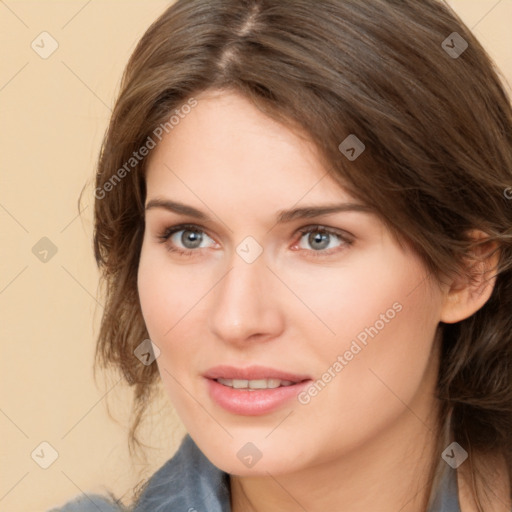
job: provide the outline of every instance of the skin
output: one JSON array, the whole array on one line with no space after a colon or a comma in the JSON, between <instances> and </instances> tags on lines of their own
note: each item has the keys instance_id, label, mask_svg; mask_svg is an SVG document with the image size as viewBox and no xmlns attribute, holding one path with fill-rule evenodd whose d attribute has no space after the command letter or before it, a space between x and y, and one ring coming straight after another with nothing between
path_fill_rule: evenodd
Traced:
<instances>
[{"instance_id":1,"label":"skin","mask_svg":"<svg viewBox=\"0 0 512 512\"><path fill-rule=\"evenodd\" d=\"M295 207L355 201L327 175L315 148L307 139L263 115L249 101L230 91L212 91L197 97L198 105L152 150L147 171L147 200L171 200L195 207L211 217L207 222L160 207L148 208L138 278L141 306L150 337L162 352L156 361L165 388L186 429L209 461L231 475L232 512L262 511L331 510L397 512L420 512L425 495L427 469L431 462L438 402L433 398L440 357L436 333L439 321L454 322L469 316L488 300L493 282L475 294L457 282L440 285L429 276L420 258L407 248L402 249L374 212L348 211L276 224L278 211ZM402 309L306 406L294 399L276 411L260 416L243 416L227 412L210 399L202 373L219 364L245 367L256 363L320 379L364 328L372 325L397 302ZM182 230L165 241L161 236L168 228L185 223L192 224L204 234L200 248L193 248ZM297 230L310 226L313 237L318 226L338 231L352 243L331 234L324 250ZM254 238L264 251L253 263L246 263L235 250L248 235ZM251 469L244 466L236 453L248 442L255 444L263 456ZM185 256L169 249L173 248L195 251Z\"/></svg>"}]
</instances>

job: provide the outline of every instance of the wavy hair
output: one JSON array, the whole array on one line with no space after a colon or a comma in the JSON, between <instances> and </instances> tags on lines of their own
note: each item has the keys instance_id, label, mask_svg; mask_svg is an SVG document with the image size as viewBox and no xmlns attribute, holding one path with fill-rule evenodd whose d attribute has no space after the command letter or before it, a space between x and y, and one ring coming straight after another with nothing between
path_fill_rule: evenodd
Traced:
<instances>
[{"instance_id":1,"label":"wavy hair","mask_svg":"<svg viewBox=\"0 0 512 512\"><path fill-rule=\"evenodd\" d=\"M355 197L372 205L399 240L406 242L420 255L433 276L463 274L474 277L466 262L477 247L469 234L474 228L483 231L499 250L495 286L488 302L469 318L454 324L440 324L441 354L437 396L440 402L439 432L446 432L469 452L470 486L480 507L485 472L474 463L476 454L500 454L505 458L512 489L512 119L511 105L495 66L472 33L449 7L437 0L317 0L177 0L149 28L134 50L126 69L97 164L94 216L94 250L104 286L105 306L97 342L96 367L118 369L135 392L129 436L130 446L138 447L137 429L159 381L156 365L144 366L134 355L134 349L148 336L141 312L137 288L137 272L144 228L145 172L148 158L139 157L162 127L172 130L172 113L179 114L200 92L217 89L233 90L243 95L265 114L293 129L302 130L317 146L330 174ZM354 133L367 148L355 161L348 161L337 146L350 134ZM430 500L442 465L441 456L447 436L440 436L430 477Z\"/></svg>"}]
</instances>

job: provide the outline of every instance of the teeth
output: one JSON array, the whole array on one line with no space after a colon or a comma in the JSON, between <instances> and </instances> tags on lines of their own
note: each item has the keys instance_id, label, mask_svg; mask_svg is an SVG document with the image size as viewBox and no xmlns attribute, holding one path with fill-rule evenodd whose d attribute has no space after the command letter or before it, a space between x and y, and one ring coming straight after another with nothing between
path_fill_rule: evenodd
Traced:
<instances>
[{"instance_id":1,"label":"teeth","mask_svg":"<svg viewBox=\"0 0 512 512\"><path fill-rule=\"evenodd\" d=\"M218 378L217 381L223 385L237 389L246 389L250 390L263 389L273 389L282 386L288 386L294 384L292 381L273 379L246 380L240 379L228 379Z\"/></svg>"}]
</instances>

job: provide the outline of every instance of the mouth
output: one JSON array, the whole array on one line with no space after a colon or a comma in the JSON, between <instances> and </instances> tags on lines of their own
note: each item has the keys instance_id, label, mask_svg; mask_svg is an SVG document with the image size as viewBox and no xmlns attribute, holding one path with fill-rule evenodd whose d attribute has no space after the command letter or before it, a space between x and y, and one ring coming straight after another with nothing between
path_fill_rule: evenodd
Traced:
<instances>
[{"instance_id":1,"label":"mouth","mask_svg":"<svg viewBox=\"0 0 512 512\"><path fill-rule=\"evenodd\" d=\"M261 389L274 388L283 385L293 385L312 378L308 375L296 374L273 368L255 365L243 368L225 365L221 365L209 369L203 376L209 379L216 380L222 384L237 388Z\"/></svg>"},{"instance_id":2,"label":"mouth","mask_svg":"<svg viewBox=\"0 0 512 512\"><path fill-rule=\"evenodd\" d=\"M250 391L269 389L275 389L275 388L291 386L298 383L293 381L276 379L273 378L269 379L258 379L252 380L219 378L214 380L220 384L234 389Z\"/></svg>"},{"instance_id":3,"label":"mouth","mask_svg":"<svg viewBox=\"0 0 512 512\"><path fill-rule=\"evenodd\" d=\"M313 380L309 376L294 374L266 367L256 366L245 368L239 368L224 366L219 366L211 369L202 376L206 378L208 392L211 399L218 405L232 414L251 416L260 415L272 412L288 403Z\"/></svg>"}]
</instances>

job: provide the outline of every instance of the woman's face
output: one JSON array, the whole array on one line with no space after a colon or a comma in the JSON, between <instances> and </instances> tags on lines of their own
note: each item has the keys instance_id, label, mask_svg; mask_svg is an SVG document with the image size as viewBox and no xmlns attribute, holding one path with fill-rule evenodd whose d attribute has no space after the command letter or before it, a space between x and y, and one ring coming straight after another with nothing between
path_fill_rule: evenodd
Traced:
<instances>
[{"instance_id":1,"label":"woman's face","mask_svg":"<svg viewBox=\"0 0 512 512\"><path fill-rule=\"evenodd\" d=\"M161 350L157 362L165 389L190 435L209 459L226 472L242 475L290 472L346 456L398 429L423 430L431 415L438 362L434 339L443 300L442 291L429 280L424 266L415 254L399 247L379 218L339 187L326 173L312 145L267 117L240 96L225 92L197 97L198 104L172 128L152 152L147 173L146 225L138 277L141 306L151 340ZM219 384L213 377L228 379ZM330 212L313 211L333 207Z\"/></svg>"}]
</instances>

